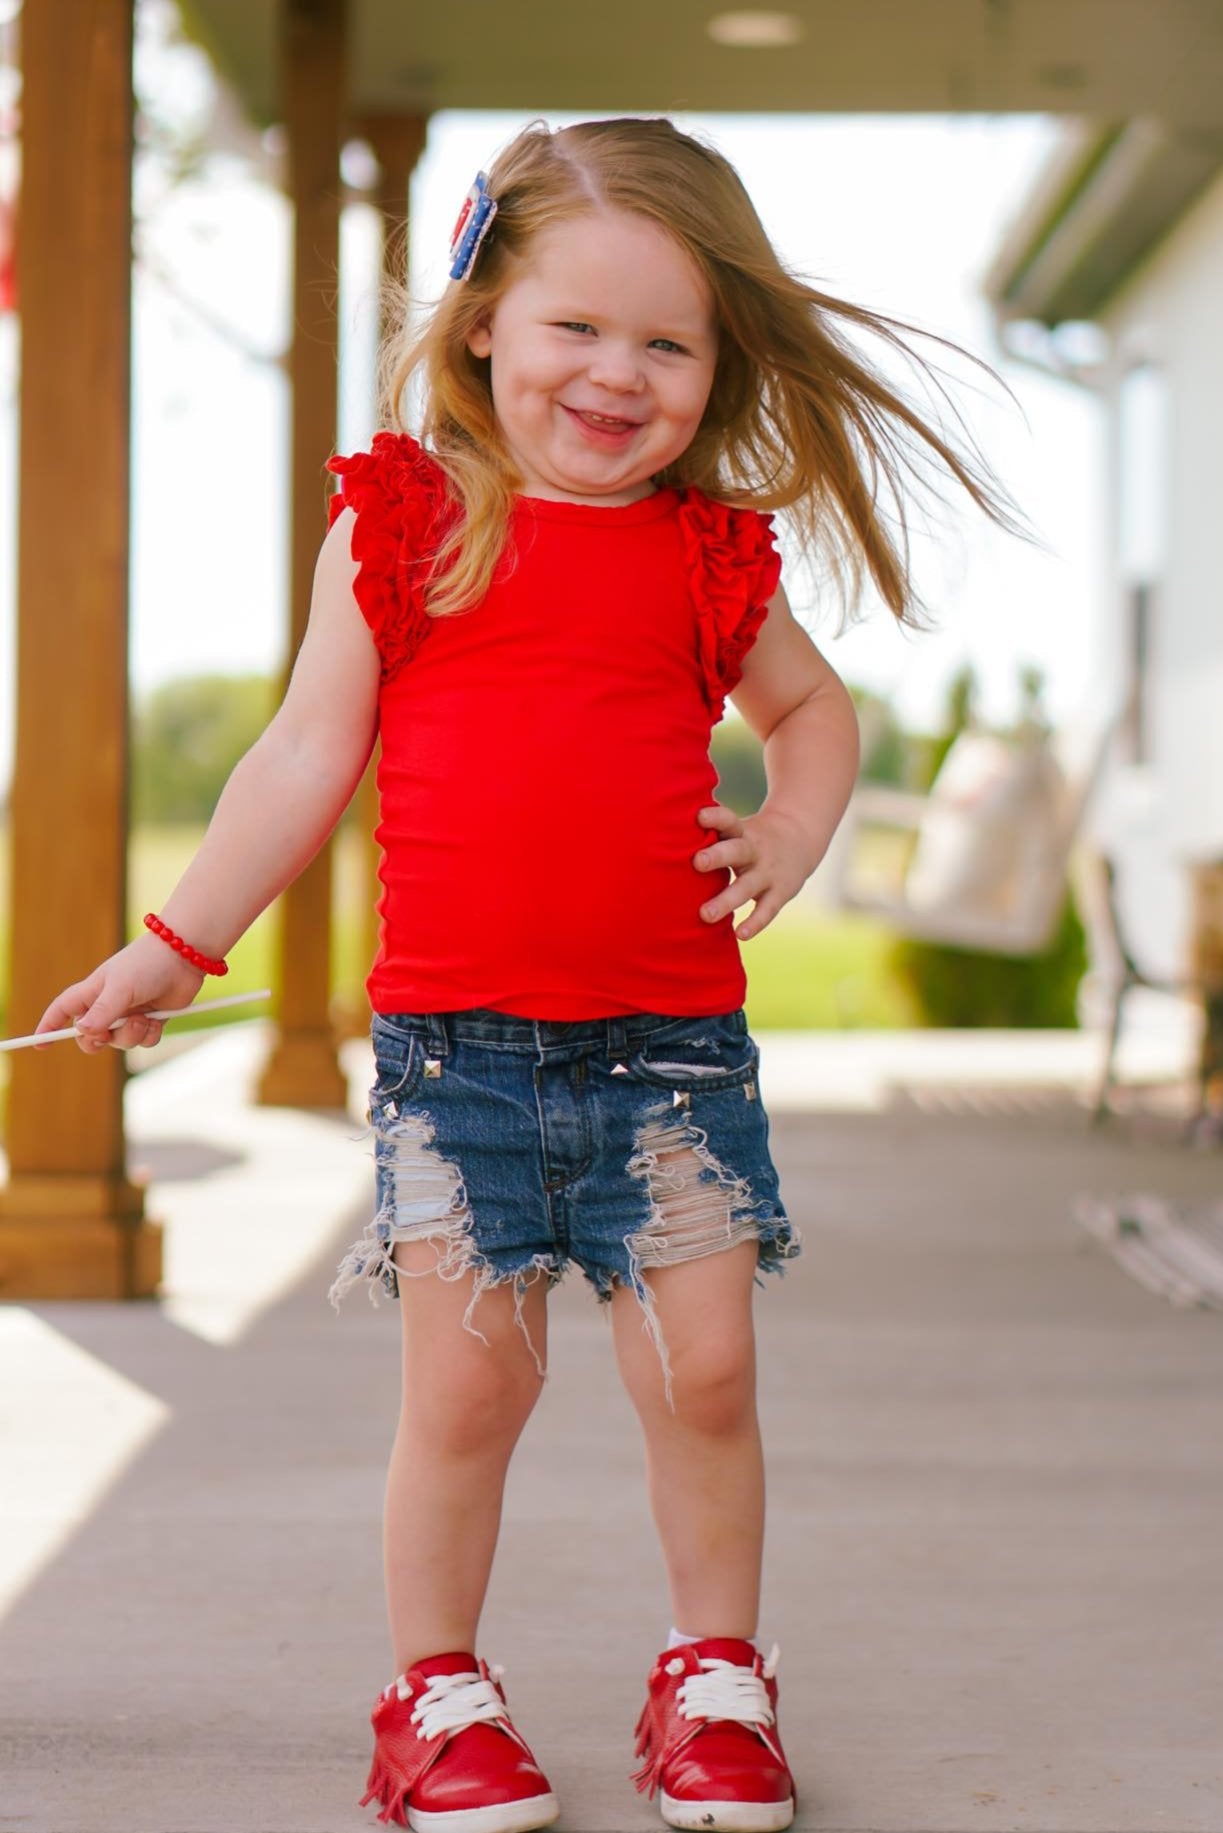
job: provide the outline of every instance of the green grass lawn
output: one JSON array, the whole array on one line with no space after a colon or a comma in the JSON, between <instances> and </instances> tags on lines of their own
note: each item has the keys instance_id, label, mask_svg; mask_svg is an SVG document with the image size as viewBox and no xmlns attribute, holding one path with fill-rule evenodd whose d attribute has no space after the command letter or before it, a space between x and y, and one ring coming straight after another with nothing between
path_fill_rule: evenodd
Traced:
<instances>
[{"instance_id":1,"label":"green grass lawn","mask_svg":"<svg viewBox=\"0 0 1223 1833\"><path fill-rule=\"evenodd\" d=\"M892 939L889 931L872 919L827 911L799 898L786 907L767 929L741 946L749 983L747 1010L750 1024L757 1029L890 1029L910 1027L920 1022L906 989L892 973L888 957Z\"/></svg>"},{"instance_id":2,"label":"green grass lawn","mask_svg":"<svg viewBox=\"0 0 1223 1833\"><path fill-rule=\"evenodd\" d=\"M903 988L893 978L887 964L889 932L868 919L830 913L801 898L790 904L763 933L742 945L749 980L748 1015L757 1028L885 1028L912 1025L916 1019ZM366 969L361 850L356 835L342 833L338 842L334 876L333 985L343 1003L361 1006ZM158 908L198 844L200 830L184 827L142 827L132 836L130 933L145 910ZM266 913L230 952L230 972L221 991L239 993L272 984L275 912ZM0 1028L8 1001L8 834L0 837ZM82 959L81 973L94 964Z\"/></svg>"}]
</instances>

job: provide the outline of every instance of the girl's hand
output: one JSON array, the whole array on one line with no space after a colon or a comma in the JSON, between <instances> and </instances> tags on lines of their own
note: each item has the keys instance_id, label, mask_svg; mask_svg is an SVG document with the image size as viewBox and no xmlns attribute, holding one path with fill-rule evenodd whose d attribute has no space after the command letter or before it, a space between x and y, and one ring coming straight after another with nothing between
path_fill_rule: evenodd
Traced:
<instances>
[{"instance_id":1,"label":"girl's hand","mask_svg":"<svg viewBox=\"0 0 1223 1833\"><path fill-rule=\"evenodd\" d=\"M753 899L755 908L736 928L736 937L746 941L763 930L806 881L819 861L810 857L811 841L799 824L788 816L764 810L742 819L733 810L714 804L699 811L697 819L704 826L719 830L719 838L694 855L696 870L707 872L729 867L734 874L734 882L701 908L702 919L712 924Z\"/></svg>"},{"instance_id":2,"label":"girl's hand","mask_svg":"<svg viewBox=\"0 0 1223 1833\"><path fill-rule=\"evenodd\" d=\"M76 1024L81 1033L76 1040L81 1051L92 1055L109 1045L120 1049L157 1044L162 1034L162 1023L144 1016L144 1010L186 1007L196 998L205 976L155 936L145 934L108 959L83 980L66 988L46 1009L35 1030L40 1033ZM112 1031L109 1027L119 1017L126 1021Z\"/></svg>"}]
</instances>

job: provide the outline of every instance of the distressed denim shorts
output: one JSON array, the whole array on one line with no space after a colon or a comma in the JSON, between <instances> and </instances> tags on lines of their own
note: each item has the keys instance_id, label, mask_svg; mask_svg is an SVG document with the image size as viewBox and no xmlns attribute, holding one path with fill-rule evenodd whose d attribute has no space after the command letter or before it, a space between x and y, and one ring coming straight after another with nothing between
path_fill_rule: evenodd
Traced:
<instances>
[{"instance_id":1,"label":"distressed denim shorts","mask_svg":"<svg viewBox=\"0 0 1223 1833\"><path fill-rule=\"evenodd\" d=\"M759 1055L742 1010L709 1018L640 1014L598 1020L540 1021L475 1009L449 1013L374 1017L372 1029L377 1074L370 1098L376 1172L377 1214L342 1262L330 1295L334 1305L354 1282L399 1295L392 1250L399 1241L431 1240L438 1244L437 1272L444 1278L476 1274L467 1324L484 1289L512 1282L518 1298L536 1277L555 1284L574 1260L603 1301L618 1283L634 1288L661 1353L644 1270L676 1264L756 1238L759 1271L779 1271L801 1248L782 1205L758 1083Z\"/></svg>"}]
</instances>

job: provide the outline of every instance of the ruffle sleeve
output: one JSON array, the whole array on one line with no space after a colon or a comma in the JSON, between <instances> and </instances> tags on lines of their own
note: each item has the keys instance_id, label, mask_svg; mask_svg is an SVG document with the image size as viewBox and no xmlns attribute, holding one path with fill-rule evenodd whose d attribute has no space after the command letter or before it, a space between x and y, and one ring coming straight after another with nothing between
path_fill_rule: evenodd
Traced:
<instances>
[{"instance_id":1,"label":"ruffle sleeve","mask_svg":"<svg viewBox=\"0 0 1223 1833\"><path fill-rule=\"evenodd\" d=\"M370 451L331 458L326 468L340 478L340 486L330 499L329 524L347 507L356 511L350 550L359 567L354 583L355 598L379 650L383 682L388 681L412 658L431 625L423 600L431 563L450 505L445 476L437 462L410 436L389 432L375 433Z\"/></svg>"},{"instance_id":2,"label":"ruffle sleeve","mask_svg":"<svg viewBox=\"0 0 1223 1833\"><path fill-rule=\"evenodd\" d=\"M772 515L716 502L696 489L686 491L679 512L691 590L697 613L699 656L707 699L715 723L722 717L726 697L741 680L744 659L756 640L780 578L781 562L776 547Z\"/></svg>"}]
</instances>

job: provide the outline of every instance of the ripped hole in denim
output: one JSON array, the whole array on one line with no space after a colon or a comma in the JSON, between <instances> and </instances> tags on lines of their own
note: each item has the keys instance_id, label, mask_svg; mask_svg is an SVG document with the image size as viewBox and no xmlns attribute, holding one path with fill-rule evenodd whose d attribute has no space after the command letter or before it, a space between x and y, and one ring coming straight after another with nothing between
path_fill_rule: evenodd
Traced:
<instances>
[{"instance_id":1,"label":"ripped hole in denim","mask_svg":"<svg viewBox=\"0 0 1223 1833\"><path fill-rule=\"evenodd\" d=\"M631 1174L645 1181L650 1196L650 1214L645 1226L626 1239L633 1285L642 1307L645 1325L660 1356L667 1402L672 1404L672 1374L656 1311L653 1293L641 1276L643 1269L674 1265L722 1251L757 1237L759 1228L758 1208L747 1181L726 1170L709 1150L705 1132L671 1105L655 1109L636 1135L637 1151L627 1166Z\"/></svg>"},{"instance_id":2,"label":"ripped hole in denim","mask_svg":"<svg viewBox=\"0 0 1223 1833\"><path fill-rule=\"evenodd\" d=\"M481 1296L493 1286L514 1284L514 1316L542 1378L545 1366L530 1336L522 1310L526 1290L542 1275L553 1281L560 1277L554 1259L536 1254L526 1266L499 1273L477 1247L473 1235L473 1218L460 1169L434 1148L434 1127L423 1116L398 1113L392 1102L375 1120L382 1172L390 1187L382 1206L340 1264L328 1297L336 1310L352 1285L365 1281L371 1301L377 1305L379 1284L392 1297L398 1296L398 1279L435 1276L453 1282L472 1275L472 1293L463 1318L463 1327L487 1344L488 1340L472 1321ZM426 1241L435 1247L435 1259L428 1266L408 1267L395 1255L397 1246Z\"/></svg>"},{"instance_id":3,"label":"ripped hole in denim","mask_svg":"<svg viewBox=\"0 0 1223 1833\"><path fill-rule=\"evenodd\" d=\"M376 1303L379 1283L393 1296L398 1292L392 1250L398 1241L435 1240L441 1248L435 1270L443 1279L457 1279L474 1267L479 1259L471 1235L471 1215L460 1171L433 1148L434 1129L427 1119L414 1115L395 1116L393 1105L375 1119L381 1171L391 1186L377 1214L342 1261L328 1296L335 1307L353 1284L367 1280L371 1301Z\"/></svg>"}]
</instances>

